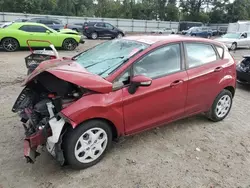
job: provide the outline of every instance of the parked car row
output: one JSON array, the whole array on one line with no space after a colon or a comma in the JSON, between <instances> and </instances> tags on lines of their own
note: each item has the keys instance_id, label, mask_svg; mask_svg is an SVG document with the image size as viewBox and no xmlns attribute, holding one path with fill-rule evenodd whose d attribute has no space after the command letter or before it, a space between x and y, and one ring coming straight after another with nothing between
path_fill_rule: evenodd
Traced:
<instances>
[{"instance_id":1,"label":"parked car row","mask_svg":"<svg viewBox=\"0 0 250 188\"><path fill-rule=\"evenodd\" d=\"M0 28L3 28L15 22L27 22L38 23L43 24L50 28L54 30L59 31L63 29L70 29L80 33L81 34L85 35L87 38L92 39L96 39L102 37L119 38L125 36L125 32L110 24L111 23L101 22L83 22L64 24L61 20L48 17L41 17L41 18L21 19L16 20L12 22L7 22L1 25L0 24Z\"/></svg>"}]
</instances>

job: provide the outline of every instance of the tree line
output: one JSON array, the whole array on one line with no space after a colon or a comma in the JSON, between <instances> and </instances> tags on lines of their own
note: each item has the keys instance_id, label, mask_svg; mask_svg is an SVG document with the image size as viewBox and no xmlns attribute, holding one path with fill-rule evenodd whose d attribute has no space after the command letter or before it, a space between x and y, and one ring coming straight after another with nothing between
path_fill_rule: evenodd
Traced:
<instances>
[{"instance_id":1,"label":"tree line","mask_svg":"<svg viewBox=\"0 0 250 188\"><path fill-rule=\"evenodd\" d=\"M7 12L19 12L23 13L46 14L57 15L74 16L99 17L139 19L170 21L178 21L182 20L189 21L199 21L205 23L223 23L234 22L238 20L245 20L250 18L250 0L235 0L232 2L228 0L157 0L93 0L0 0L0 11Z\"/></svg>"}]
</instances>

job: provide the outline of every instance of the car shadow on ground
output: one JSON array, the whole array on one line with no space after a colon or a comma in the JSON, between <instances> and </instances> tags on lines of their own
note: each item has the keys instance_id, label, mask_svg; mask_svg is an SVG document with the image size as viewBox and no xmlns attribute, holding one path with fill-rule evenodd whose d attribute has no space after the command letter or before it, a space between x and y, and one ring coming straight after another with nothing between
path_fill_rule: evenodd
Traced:
<instances>
[{"instance_id":1,"label":"car shadow on ground","mask_svg":"<svg viewBox=\"0 0 250 188\"><path fill-rule=\"evenodd\" d=\"M238 82L236 87L237 87L236 91L238 89L250 92L250 84L240 84Z\"/></svg>"}]
</instances>

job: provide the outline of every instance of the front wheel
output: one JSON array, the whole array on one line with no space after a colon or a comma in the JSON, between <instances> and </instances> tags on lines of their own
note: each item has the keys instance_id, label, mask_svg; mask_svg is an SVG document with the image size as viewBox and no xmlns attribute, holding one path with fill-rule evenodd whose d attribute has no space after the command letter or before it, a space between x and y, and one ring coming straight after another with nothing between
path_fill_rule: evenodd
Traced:
<instances>
[{"instance_id":1,"label":"front wheel","mask_svg":"<svg viewBox=\"0 0 250 188\"><path fill-rule=\"evenodd\" d=\"M68 38L70 39L65 39L62 46L64 50L65 49L66 50L71 51L75 50L78 44L75 39L72 39Z\"/></svg>"},{"instance_id":2,"label":"front wheel","mask_svg":"<svg viewBox=\"0 0 250 188\"><path fill-rule=\"evenodd\" d=\"M123 37L123 34L121 33L120 32L117 36L118 39Z\"/></svg>"},{"instance_id":3,"label":"front wheel","mask_svg":"<svg viewBox=\"0 0 250 188\"><path fill-rule=\"evenodd\" d=\"M231 109L232 105L232 94L229 90L225 90L225 88L216 98L213 103L212 107L210 109L206 114L207 117L211 120L215 122L223 120L229 113Z\"/></svg>"},{"instance_id":4,"label":"front wheel","mask_svg":"<svg viewBox=\"0 0 250 188\"><path fill-rule=\"evenodd\" d=\"M87 168L96 164L103 158L106 152L110 148L112 141L112 132L108 124L102 121L96 120L92 120L80 125L75 129L70 130L65 136L63 144L64 152L64 156L68 164L73 168L78 169L82 169Z\"/></svg>"},{"instance_id":5,"label":"front wheel","mask_svg":"<svg viewBox=\"0 0 250 188\"><path fill-rule=\"evenodd\" d=\"M8 52L12 52L16 51L19 47L19 44L17 40L13 38L4 38L2 41L2 46L4 50Z\"/></svg>"}]
</instances>

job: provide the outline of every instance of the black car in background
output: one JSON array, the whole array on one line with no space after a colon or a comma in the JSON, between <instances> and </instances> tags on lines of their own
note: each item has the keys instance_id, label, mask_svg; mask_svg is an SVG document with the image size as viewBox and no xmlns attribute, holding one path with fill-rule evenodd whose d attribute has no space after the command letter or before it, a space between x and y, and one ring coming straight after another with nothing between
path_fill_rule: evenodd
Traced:
<instances>
[{"instance_id":1,"label":"black car in background","mask_svg":"<svg viewBox=\"0 0 250 188\"><path fill-rule=\"evenodd\" d=\"M250 55L245 55L244 57L243 55L243 60L238 64L236 68L237 74L237 82L241 84L248 84L249 86L250 82Z\"/></svg>"},{"instance_id":2,"label":"black car in background","mask_svg":"<svg viewBox=\"0 0 250 188\"><path fill-rule=\"evenodd\" d=\"M108 23L104 22L85 22L83 26L83 33L87 38L92 39L96 39L100 37L109 37L113 39L114 38L120 38L124 36L126 34L121 30Z\"/></svg>"},{"instance_id":3,"label":"black car in background","mask_svg":"<svg viewBox=\"0 0 250 188\"><path fill-rule=\"evenodd\" d=\"M46 18L32 18L26 22L31 22L40 23L45 25L57 31L59 31L59 30L64 28L64 25L61 20L57 19L49 18L44 17Z\"/></svg>"}]
</instances>

